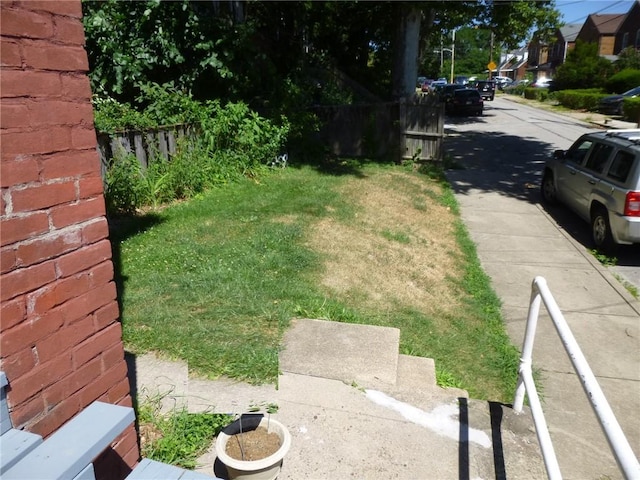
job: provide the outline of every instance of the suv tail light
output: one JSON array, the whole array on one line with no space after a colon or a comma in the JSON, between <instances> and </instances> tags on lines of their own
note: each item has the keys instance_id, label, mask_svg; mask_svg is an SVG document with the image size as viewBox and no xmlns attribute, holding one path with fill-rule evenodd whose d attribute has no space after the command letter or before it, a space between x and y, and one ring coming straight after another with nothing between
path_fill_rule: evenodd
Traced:
<instances>
[{"instance_id":1,"label":"suv tail light","mask_svg":"<svg viewBox=\"0 0 640 480\"><path fill-rule=\"evenodd\" d=\"M640 217L640 191L629 191L626 196L624 212L624 216Z\"/></svg>"}]
</instances>

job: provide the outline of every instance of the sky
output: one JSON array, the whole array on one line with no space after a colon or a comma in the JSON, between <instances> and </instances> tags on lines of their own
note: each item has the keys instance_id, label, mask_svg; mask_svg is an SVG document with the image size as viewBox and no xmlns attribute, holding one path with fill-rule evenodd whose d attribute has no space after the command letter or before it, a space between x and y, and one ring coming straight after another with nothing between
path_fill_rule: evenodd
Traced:
<instances>
[{"instance_id":1,"label":"sky","mask_svg":"<svg viewBox=\"0 0 640 480\"><path fill-rule=\"evenodd\" d=\"M567 24L574 23L583 23L586 19L588 15L596 13L606 14L625 13L629 11L635 0L556 0L556 7L563 15L562 21Z\"/></svg>"}]
</instances>

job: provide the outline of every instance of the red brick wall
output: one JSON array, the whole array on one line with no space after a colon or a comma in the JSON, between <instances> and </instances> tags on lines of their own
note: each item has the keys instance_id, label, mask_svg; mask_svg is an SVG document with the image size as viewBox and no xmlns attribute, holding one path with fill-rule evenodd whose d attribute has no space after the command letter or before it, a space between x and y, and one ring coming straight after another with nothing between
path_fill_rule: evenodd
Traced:
<instances>
[{"instance_id":1,"label":"red brick wall","mask_svg":"<svg viewBox=\"0 0 640 480\"><path fill-rule=\"evenodd\" d=\"M80 0L36 1L1 0L0 5L0 302L0 366L9 379L8 399L14 425L46 437L94 400L131 406L124 354L108 232L93 117ZM135 431L132 426L114 449L132 466L140 456Z\"/></svg>"}]
</instances>

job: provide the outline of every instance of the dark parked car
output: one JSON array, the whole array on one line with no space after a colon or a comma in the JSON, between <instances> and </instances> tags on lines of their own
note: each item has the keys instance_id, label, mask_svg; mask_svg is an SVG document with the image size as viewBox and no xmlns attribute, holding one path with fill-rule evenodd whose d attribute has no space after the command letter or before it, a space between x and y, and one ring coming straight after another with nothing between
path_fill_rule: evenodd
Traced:
<instances>
[{"instance_id":1,"label":"dark parked car","mask_svg":"<svg viewBox=\"0 0 640 480\"><path fill-rule=\"evenodd\" d=\"M453 83L461 85L466 85L470 82L469 81L467 76L456 76L455 78L454 76L454 81Z\"/></svg>"},{"instance_id":2,"label":"dark parked car","mask_svg":"<svg viewBox=\"0 0 640 480\"><path fill-rule=\"evenodd\" d=\"M623 115L623 104L625 98L632 98L637 97L640 93L640 86L632 89L619 95L613 95L602 98L599 103L599 112L604 114L617 115Z\"/></svg>"},{"instance_id":3,"label":"dark parked car","mask_svg":"<svg viewBox=\"0 0 640 480\"><path fill-rule=\"evenodd\" d=\"M466 85L456 84L446 84L436 90L438 94L441 101L447 103L451 100L455 91L461 89L466 89Z\"/></svg>"},{"instance_id":4,"label":"dark parked car","mask_svg":"<svg viewBox=\"0 0 640 480\"><path fill-rule=\"evenodd\" d=\"M449 114L454 115L462 114L482 115L483 111L483 100L478 90L469 88L459 89L454 91L452 97L446 105L446 110Z\"/></svg>"},{"instance_id":5,"label":"dark parked car","mask_svg":"<svg viewBox=\"0 0 640 480\"><path fill-rule=\"evenodd\" d=\"M496 83L493 81L477 81L475 84L476 89L479 91L483 99L483 100L494 101Z\"/></svg>"}]
</instances>

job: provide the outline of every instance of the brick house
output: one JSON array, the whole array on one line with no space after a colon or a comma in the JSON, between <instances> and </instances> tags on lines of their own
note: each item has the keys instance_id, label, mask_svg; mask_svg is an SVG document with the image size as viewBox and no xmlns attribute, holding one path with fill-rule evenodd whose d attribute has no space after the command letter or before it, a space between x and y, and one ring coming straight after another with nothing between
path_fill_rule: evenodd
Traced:
<instances>
[{"instance_id":1,"label":"brick house","mask_svg":"<svg viewBox=\"0 0 640 480\"><path fill-rule=\"evenodd\" d=\"M529 45L527 71L533 74L535 79L540 77L553 78L556 68L564 63L567 53L573 48L578 40L588 43L596 43L598 47L598 54L612 61L616 59L619 52L630 45L640 49L640 2L636 1L627 13L619 14L592 14L588 16L584 24L568 24L558 29L554 40L549 43L540 41L535 34Z\"/></svg>"},{"instance_id":2,"label":"brick house","mask_svg":"<svg viewBox=\"0 0 640 480\"><path fill-rule=\"evenodd\" d=\"M575 41L581 41L587 43L597 43L598 47L598 55L613 60L619 52L615 50L616 36L619 28L625 19L626 14L591 14L588 17L577 36Z\"/></svg>"},{"instance_id":3,"label":"brick house","mask_svg":"<svg viewBox=\"0 0 640 480\"><path fill-rule=\"evenodd\" d=\"M0 6L0 108L0 369L5 372L9 381L7 396L13 426L47 437L83 409L96 400L128 406L132 405L122 340L111 250L96 143L80 0L34 1L1 1ZM131 425L96 465L97 478L123 478L140 457L137 434Z\"/></svg>"},{"instance_id":4,"label":"brick house","mask_svg":"<svg viewBox=\"0 0 640 480\"><path fill-rule=\"evenodd\" d=\"M496 75L505 76L514 80L520 80L525 78L526 70L528 63L528 49L525 47L519 49L510 51L505 54L501 55L500 63L496 71Z\"/></svg>"},{"instance_id":5,"label":"brick house","mask_svg":"<svg viewBox=\"0 0 640 480\"><path fill-rule=\"evenodd\" d=\"M533 74L535 80L539 78L553 78L556 69L565 62L567 53L575 47L576 39L583 25L584 24L568 24L557 29L555 33L553 41L549 43L544 43L535 38L529 45L529 61L527 67L527 71Z\"/></svg>"},{"instance_id":6,"label":"brick house","mask_svg":"<svg viewBox=\"0 0 640 480\"><path fill-rule=\"evenodd\" d=\"M618 29L615 39L614 51L617 55L626 48L633 47L636 49L640 49L640 2L636 1L630 9Z\"/></svg>"}]
</instances>

